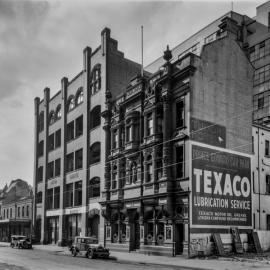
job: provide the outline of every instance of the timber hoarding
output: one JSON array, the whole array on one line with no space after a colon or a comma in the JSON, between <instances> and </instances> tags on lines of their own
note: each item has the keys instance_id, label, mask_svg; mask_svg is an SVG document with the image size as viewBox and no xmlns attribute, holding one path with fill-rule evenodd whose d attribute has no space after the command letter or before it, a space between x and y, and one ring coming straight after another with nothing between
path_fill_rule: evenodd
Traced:
<instances>
[{"instance_id":1,"label":"timber hoarding","mask_svg":"<svg viewBox=\"0 0 270 270\"><path fill-rule=\"evenodd\" d=\"M252 228L252 218L251 161L250 155L242 153L198 143L191 142L190 146L191 152L191 165L190 184L191 188L190 201L190 226L194 228L224 228L234 226L245 229Z\"/></svg>"}]
</instances>

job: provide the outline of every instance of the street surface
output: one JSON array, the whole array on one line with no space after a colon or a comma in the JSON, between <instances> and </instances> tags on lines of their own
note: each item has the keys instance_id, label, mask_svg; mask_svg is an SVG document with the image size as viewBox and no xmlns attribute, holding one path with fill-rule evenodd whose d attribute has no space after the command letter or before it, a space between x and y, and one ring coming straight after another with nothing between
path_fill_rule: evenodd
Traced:
<instances>
[{"instance_id":1,"label":"street surface","mask_svg":"<svg viewBox=\"0 0 270 270\"><path fill-rule=\"evenodd\" d=\"M155 269L160 270L164 269L173 270L177 269L182 270L194 269L196 268L183 267L171 266L145 265L143 262L134 264L121 263L114 260L109 260L95 259L93 260L79 256L74 258L71 256L64 255L59 252L34 249L33 250L13 249L9 247L4 247L0 246L0 270L42 270L47 269L51 270L58 269L70 270L85 269L92 270L90 269L119 270L142 270L140 269L148 270ZM127 254L127 260L128 258L128 252Z\"/></svg>"}]
</instances>

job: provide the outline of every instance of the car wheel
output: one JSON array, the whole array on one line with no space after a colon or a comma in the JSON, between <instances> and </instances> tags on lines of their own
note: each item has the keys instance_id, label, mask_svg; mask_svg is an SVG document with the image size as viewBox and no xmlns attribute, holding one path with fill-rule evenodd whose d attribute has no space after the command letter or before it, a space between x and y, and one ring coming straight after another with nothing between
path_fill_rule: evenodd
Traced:
<instances>
[{"instance_id":1,"label":"car wheel","mask_svg":"<svg viewBox=\"0 0 270 270\"><path fill-rule=\"evenodd\" d=\"M95 259L96 257L96 255L95 255L93 250L90 251L90 256L88 256L92 259Z\"/></svg>"},{"instance_id":2,"label":"car wheel","mask_svg":"<svg viewBox=\"0 0 270 270\"><path fill-rule=\"evenodd\" d=\"M14 248L14 244L11 244L11 248Z\"/></svg>"},{"instance_id":3,"label":"car wheel","mask_svg":"<svg viewBox=\"0 0 270 270\"><path fill-rule=\"evenodd\" d=\"M75 249L72 249L72 256L75 257L76 257L77 253Z\"/></svg>"}]
</instances>

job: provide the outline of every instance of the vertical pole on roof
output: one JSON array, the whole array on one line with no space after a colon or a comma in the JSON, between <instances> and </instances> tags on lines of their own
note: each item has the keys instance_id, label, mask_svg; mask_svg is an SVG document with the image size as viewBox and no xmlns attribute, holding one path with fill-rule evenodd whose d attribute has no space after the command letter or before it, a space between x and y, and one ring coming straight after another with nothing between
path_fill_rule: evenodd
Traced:
<instances>
[{"instance_id":1,"label":"vertical pole on roof","mask_svg":"<svg viewBox=\"0 0 270 270\"><path fill-rule=\"evenodd\" d=\"M141 75L143 78L143 26L141 26Z\"/></svg>"},{"instance_id":2,"label":"vertical pole on roof","mask_svg":"<svg viewBox=\"0 0 270 270\"><path fill-rule=\"evenodd\" d=\"M234 5L233 0L231 2L231 11L233 11L233 7Z\"/></svg>"}]
</instances>

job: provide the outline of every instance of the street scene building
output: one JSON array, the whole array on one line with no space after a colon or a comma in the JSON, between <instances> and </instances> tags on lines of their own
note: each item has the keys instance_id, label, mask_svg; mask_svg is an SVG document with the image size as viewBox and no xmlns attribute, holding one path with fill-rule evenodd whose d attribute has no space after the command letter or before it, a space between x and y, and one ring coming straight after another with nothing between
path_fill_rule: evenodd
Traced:
<instances>
[{"instance_id":1,"label":"street scene building","mask_svg":"<svg viewBox=\"0 0 270 270\"><path fill-rule=\"evenodd\" d=\"M44 88L44 99L35 98L34 220L35 235L41 242L63 245L70 243L77 235L97 237L100 243L113 250L161 255L197 254L202 251L207 255L214 252L212 233L218 233L227 250L232 251L234 241L230 230L236 227L247 250L250 243L249 236L252 230L269 230L268 186L270 182L268 175L269 137L269 113L270 49L269 23L270 1L257 8L256 19L232 11L225 14L171 50L168 45L162 56L143 69L141 65L124 58L124 54L118 50L117 41L111 38L109 29L105 28L101 33L101 44L94 52L88 46L83 53L83 69L73 80L61 79L62 89L51 97L49 88Z\"/></svg>"},{"instance_id":2,"label":"street scene building","mask_svg":"<svg viewBox=\"0 0 270 270\"><path fill-rule=\"evenodd\" d=\"M106 147L105 134L103 130L104 121L101 117L101 112L105 111L105 104L106 96L111 94L114 98L128 82L139 70L139 65L125 58L123 53L117 49L117 41L111 38L109 29L105 28L101 33L101 45L93 51L88 46L83 52L83 69L73 80L64 77L61 81L62 89L51 98L49 88L44 88L44 99L35 98L35 179L34 183L35 199L34 215L35 233L42 243L54 243L65 244L73 240L76 235L96 236L102 243L104 238L104 224L100 209L101 193L104 189L105 147ZM107 93L109 88L112 93Z\"/></svg>"},{"instance_id":3,"label":"street scene building","mask_svg":"<svg viewBox=\"0 0 270 270\"><path fill-rule=\"evenodd\" d=\"M0 193L0 241L10 242L10 235L24 235L30 237L32 233L32 214L33 194L32 187L29 186L27 182L20 179L11 181L8 187L7 184Z\"/></svg>"}]
</instances>

